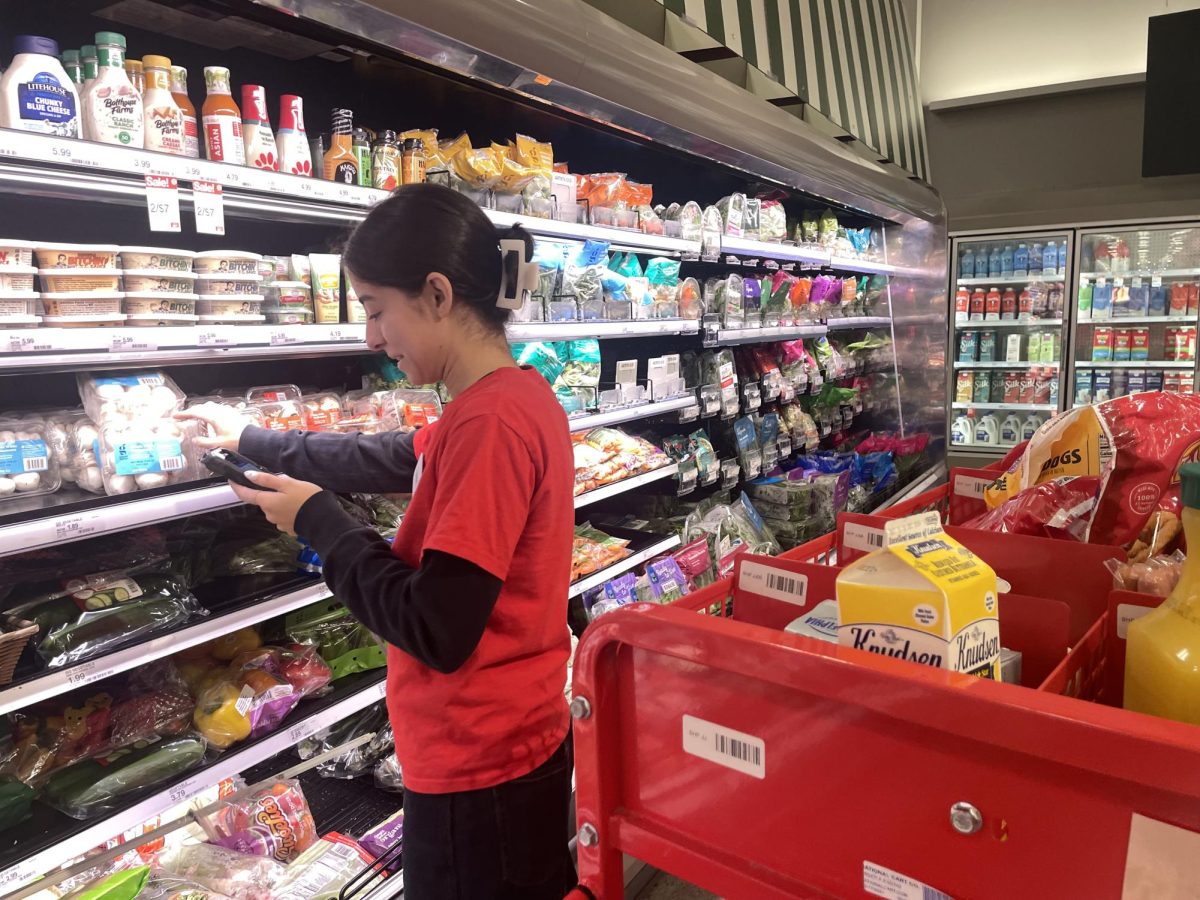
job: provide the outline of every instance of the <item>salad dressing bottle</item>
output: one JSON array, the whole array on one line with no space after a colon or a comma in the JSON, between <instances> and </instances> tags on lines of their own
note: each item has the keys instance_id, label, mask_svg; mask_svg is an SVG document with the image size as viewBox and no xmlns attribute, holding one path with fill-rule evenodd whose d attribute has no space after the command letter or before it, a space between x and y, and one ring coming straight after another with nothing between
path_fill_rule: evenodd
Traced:
<instances>
[{"instance_id":1,"label":"salad dressing bottle","mask_svg":"<svg viewBox=\"0 0 1200 900\"><path fill-rule=\"evenodd\" d=\"M279 152L280 170L286 173L303 176L311 176L313 172L309 142L304 123L302 98L296 95L281 95L280 102L279 128L276 140Z\"/></svg>"},{"instance_id":2,"label":"salad dressing bottle","mask_svg":"<svg viewBox=\"0 0 1200 900\"><path fill-rule=\"evenodd\" d=\"M131 82L124 67L126 43L124 35L113 32L98 32L95 37L97 46L98 68L96 77L86 91L84 103L86 138L105 143L119 144L140 149L144 146L144 122L142 97Z\"/></svg>"},{"instance_id":3,"label":"salad dressing bottle","mask_svg":"<svg viewBox=\"0 0 1200 900\"><path fill-rule=\"evenodd\" d=\"M358 184L358 158L353 148L353 112L348 109L333 109L333 119L331 143L329 149L325 152L323 161L324 179L346 184Z\"/></svg>"},{"instance_id":4,"label":"salad dressing bottle","mask_svg":"<svg viewBox=\"0 0 1200 900\"><path fill-rule=\"evenodd\" d=\"M1128 624L1124 690L1124 708L1200 726L1200 463L1187 463L1180 467L1182 510L1181 516L1188 552L1176 587L1161 605Z\"/></svg>"},{"instance_id":5,"label":"salad dressing bottle","mask_svg":"<svg viewBox=\"0 0 1200 900\"><path fill-rule=\"evenodd\" d=\"M278 172L280 167L276 143L267 112L265 87L260 85L242 85L242 127L246 161L249 166Z\"/></svg>"},{"instance_id":6,"label":"salad dressing bottle","mask_svg":"<svg viewBox=\"0 0 1200 900\"><path fill-rule=\"evenodd\" d=\"M245 165L245 156L242 132L241 112L231 95L229 68L210 66L203 69L208 94L202 106L202 116L207 159L239 165Z\"/></svg>"},{"instance_id":7,"label":"salad dressing bottle","mask_svg":"<svg viewBox=\"0 0 1200 900\"><path fill-rule=\"evenodd\" d=\"M83 83L80 89L80 95L82 98L83 93L91 84L97 76L98 72L98 53L95 45L84 45L80 51L81 60L83 68Z\"/></svg>"},{"instance_id":8,"label":"salad dressing bottle","mask_svg":"<svg viewBox=\"0 0 1200 900\"><path fill-rule=\"evenodd\" d=\"M76 138L80 135L80 104L75 84L58 59L59 46L52 39L40 36L20 35L13 39L14 56L8 69L0 80L0 126L20 130Z\"/></svg>"},{"instance_id":9,"label":"salad dressing bottle","mask_svg":"<svg viewBox=\"0 0 1200 900\"><path fill-rule=\"evenodd\" d=\"M66 50L62 52L61 59L64 68L73 84L75 84L77 90L83 85L83 66L79 50Z\"/></svg>"},{"instance_id":10,"label":"salad dressing bottle","mask_svg":"<svg viewBox=\"0 0 1200 900\"><path fill-rule=\"evenodd\" d=\"M124 67L130 81L139 95L144 95L145 89L145 75L142 61L127 58L124 63Z\"/></svg>"},{"instance_id":11,"label":"salad dressing bottle","mask_svg":"<svg viewBox=\"0 0 1200 900\"><path fill-rule=\"evenodd\" d=\"M187 95L187 69L179 66L172 66L170 70L171 74L171 92L174 99L181 112L183 123L183 155L192 158L199 158L199 129L195 106Z\"/></svg>"},{"instance_id":12,"label":"salad dressing bottle","mask_svg":"<svg viewBox=\"0 0 1200 900\"><path fill-rule=\"evenodd\" d=\"M184 155L184 124L183 115L170 89L170 78L171 60L165 56L148 55L143 58L142 63L146 78L146 87L143 93L143 100L146 149L179 155Z\"/></svg>"}]
</instances>

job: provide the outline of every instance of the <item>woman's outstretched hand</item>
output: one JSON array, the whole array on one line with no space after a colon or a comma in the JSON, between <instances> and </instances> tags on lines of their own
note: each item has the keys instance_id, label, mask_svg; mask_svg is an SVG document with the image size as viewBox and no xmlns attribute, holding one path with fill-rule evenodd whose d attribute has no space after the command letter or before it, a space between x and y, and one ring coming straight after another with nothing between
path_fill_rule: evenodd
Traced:
<instances>
[{"instance_id":1,"label":"woman's outstretched hand","mask_svg":"<svg viewBox=\"0 0 1200 900\"><path fill-rule=\"evenodd\" d=\"M208 402L174 414L175 418L183 421L190 420L199 422L206 426L206 433L195 437L195 444L205 450L218 449L237 450L241 435L250 422L238 411L222 404Z\"/></svg>"}]
</instances>

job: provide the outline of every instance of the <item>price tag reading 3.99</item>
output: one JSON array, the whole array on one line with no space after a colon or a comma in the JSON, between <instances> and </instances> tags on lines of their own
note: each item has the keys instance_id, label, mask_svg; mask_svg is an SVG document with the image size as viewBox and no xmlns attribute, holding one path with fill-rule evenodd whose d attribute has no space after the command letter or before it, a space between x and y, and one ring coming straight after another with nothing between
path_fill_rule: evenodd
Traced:
<instances>
[{"instance_id":1,"label":"price tag reading 3.99","mask_svg":"<svg viewBox=\"0 0 1200 900\"><path fill-rule=\"evenodd\" d=\"M151 231L181 232L178 184L176 177L145 174L145 181L149 226Z\"/></svg>"}]
</instances>

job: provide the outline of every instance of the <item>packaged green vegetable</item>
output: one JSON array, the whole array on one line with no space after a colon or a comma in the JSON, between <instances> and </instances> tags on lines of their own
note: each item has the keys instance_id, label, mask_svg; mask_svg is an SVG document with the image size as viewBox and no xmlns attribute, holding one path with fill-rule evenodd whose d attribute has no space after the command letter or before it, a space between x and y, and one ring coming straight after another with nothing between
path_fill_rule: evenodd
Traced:
<instances>
[{"instance_id":1,"label":"packaged green vegetable","mask_svg":"<svg viewBox=\"0 0 1200 900\"><path fill-rule=\"evenodd\" d=\"M566 361L555 385L561 385L573 388L584 387L596 388L599 384L601 367L601 357L598 339L591 338L572 341L564 343Z\"/></svg>"},{"instance_id":2,"label":"packaged green vegetable","mask_svg":"<svg viewBox=\"0 0 1200 900\"><path fill-rule=\"evenodd\" d=\"M642 277L645 273L636 254L631 252L623 255L619 253L615 255L612 261L610 261L609 268L627 278Z\"/></svg>"},{"instance_id":3,"label":"packaged green vegetable","mask_svg":"<svg viewBox=\"0 0 1200 900\"><path fill-rule=\"evenodd\" d=\"M651 285L660 285L664 284L673 285L678 283L679 278L680 260L657 257L650 260L645 271L646 276Z\"/></svg>"},{"instance_id":4,"label":"packaged green vegetable","mask_svg":"<svg viewBox=\"0 0 1200 900\"><path fill-rule=\"evenodd\" d=\"M141 866L136 868L115 872L103 878L99 883L71 896L73 900L134 900L140 895L150 876L150 866Z\"/></svg>"},{"instance_id":5,"label":"packaged green vegetable","mask_svg":"<svg viewBox=\"0 0 1200 900\"><path fill-rule=\"evenodd\" d=\"M838 221L831 209L826 208L821 215L819 222L819 228L818 241L823 247L832 250L837 241L838 235Z\"/></svg>"},{"instance_id":6,"label":"packaged green vegetable","mask_svg":"<svg viewBox=\"0 0 1200 900\"><path fill-rule=\"evenodd\" d=\"M701 234L703 213L699 205L693 201L688 201L679 208L677 215L669 218L675 218L681 225L681 238L690 241L697 241L701 240Z\"/></svg>"},{"instance_id":7,"label":"packaged green vegetable","mask_svg":"<svg viewBox=\"0 0 1200 900\"><path fill-rule=\"evenodd\" d=\"M532 342L524 344L514 344L512 348L515 360L520 365L528 365L534 368L552 385L558 380L562 373L565 365L555 352L552 344L539 342Z\"/></svg>"},{"instance_id":8,"label":"packaged green vegetable","mask_svg":"<svg viewBox=\"0 0 1200 900\"><path fill-rule=\"evenodd\" d=\"M744 235L743 227L746 205L746 198L744 194L736 192L718 201L717 208L721 215L723 224L723 233L729 236L740 237Z\"/></svg>"},{"instance_id":9,"label":"packaged green vegetable","mask_svg":"<svg viewBox=\"0 0 1200 900\"><path fill-rule=\"evenodd\" d=\"M818 243L820 231L820 219L815 211L807 210L803 214L801 224L801 232L804 243L813 244Z\"/></svg>"},{"instance_id":10,"label":"packaged green vegetable","mask_svg":"<svg viewBox=\"0 0 1200 900\"><path fill-rule=\"evenodd\" d=\"M771 242L781 242L787 239L787 221L786 212L783 206L779 201L771 200L762 200L759 227L760 240Z\"/></svg>"},{"instance_id":11,"label":"packaged green vegetable","mask_svg":"<svg viewBox=\"0 0 1200 900\"><path fill-rule=\"evenodd\" d=\"M3 775L0 779L0 833L24 822L30 817L35 790L13 776Z\"/></svg>"}]
</instances>

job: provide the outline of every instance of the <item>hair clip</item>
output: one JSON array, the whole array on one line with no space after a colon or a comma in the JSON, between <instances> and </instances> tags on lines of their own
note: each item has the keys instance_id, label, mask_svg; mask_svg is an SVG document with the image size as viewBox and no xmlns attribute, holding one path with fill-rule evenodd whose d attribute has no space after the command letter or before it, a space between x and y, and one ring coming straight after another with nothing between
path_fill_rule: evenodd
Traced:
<instances>
[{"instance_id":1,"label":"hair clip","mask_svg":"<svg viewBox=\"0 0 1200 900\"><path fill-rule=\"evenodd\" d=\"M537 287L538 281L537 265L525 259L528 251L526 241L521 238L505 238L498 241L502 259L502 280L496 306L514 311L522 308Z\"/></svg>"}]
</instances>

